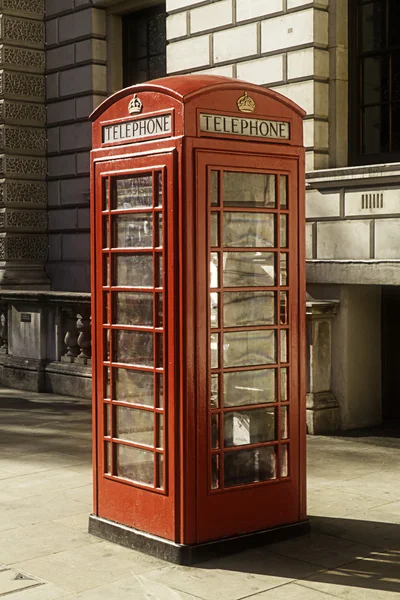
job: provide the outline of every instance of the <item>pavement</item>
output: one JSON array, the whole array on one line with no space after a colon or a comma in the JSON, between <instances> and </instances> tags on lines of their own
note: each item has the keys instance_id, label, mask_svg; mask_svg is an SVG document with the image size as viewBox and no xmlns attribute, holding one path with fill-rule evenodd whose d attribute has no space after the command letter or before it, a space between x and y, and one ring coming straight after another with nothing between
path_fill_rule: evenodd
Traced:
<instances>
[{"instance_id":1,"label":"pavement","mask_svg":"<svg viewBox=\"0 0 400 600\"><path fill-rule=\"evenodd\" d=\"M400 443L394 432L389 442L382 443L379 435L360 436L314 437L308 439L308 509L312 526L310 535L187 567L176 566L102 540L87 534L88 516L92 508L90 404L86 401L58 396L0 389L0 596L10 600L51 600L55 599L84 600L330 600L337 598L348 600L400 600Z\"/></svg>"}]
</instances>

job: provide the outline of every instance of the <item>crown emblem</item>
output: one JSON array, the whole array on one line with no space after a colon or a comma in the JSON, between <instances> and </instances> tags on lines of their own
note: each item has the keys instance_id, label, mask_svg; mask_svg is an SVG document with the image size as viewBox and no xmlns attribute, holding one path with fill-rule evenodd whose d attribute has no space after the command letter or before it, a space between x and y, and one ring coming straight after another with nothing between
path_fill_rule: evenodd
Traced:
<instances>
[{"instance_id":1,"label":"crown emblem","mask_svg":"<svg viewBox=\"0 0 400 600\"><path fill-rule=\"evenodd\" d=\"M255 109L255 103L253 99L249 96L248 96L247 92L244 92L244 95L240 97L237 101L237 105L240 111L249 113L254 111Z\"/></svg>"},{"instance_id":2,"label":"crown emblem","mask_svg":"<svg viewBox=\"0 0 400 600\"><path fill-rule=\"evenodd\" d=\"M143 104L139 98L138 99L136 94L134 94L134 95L130 102L129 103L128 108L129 114L137 114L141 112L143 108Z\"/></svg>"}]
</instances>

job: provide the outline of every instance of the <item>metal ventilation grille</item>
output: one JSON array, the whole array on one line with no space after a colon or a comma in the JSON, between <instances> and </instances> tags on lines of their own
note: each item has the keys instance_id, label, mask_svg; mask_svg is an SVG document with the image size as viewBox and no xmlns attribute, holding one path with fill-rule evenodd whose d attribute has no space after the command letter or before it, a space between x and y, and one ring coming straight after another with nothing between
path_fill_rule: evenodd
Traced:
<instances>
[{"instance_id":1,"label":"metal ventilation grille","mask_svg":"<svg viewBox=\"0 0 400 600\"><path fill-rule=\"evenodd\" d=\"M361 209L383 208L384 197L383 193L369 193L367 194L362 194Z\"/></svg>"}]
</instances>

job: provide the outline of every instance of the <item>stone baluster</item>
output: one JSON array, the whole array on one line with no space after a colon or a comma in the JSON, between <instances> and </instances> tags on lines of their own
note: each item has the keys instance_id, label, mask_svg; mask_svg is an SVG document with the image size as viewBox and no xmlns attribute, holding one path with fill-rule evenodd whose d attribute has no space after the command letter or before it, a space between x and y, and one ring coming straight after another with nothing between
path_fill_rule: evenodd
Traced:
<instances>
[{"instance_id":1,"label":"stone baluster","mask_svg":"<svg viewBox=\"0 0 400 600\"><path fill-rule=\"evenodd\" d=\"M67 310L66 313L67 318L66 333L64 338L64 342L67 347L67 352L60 358L66 362L74 362L78 356L80 350L78 344L78 335L76 319L76 311L72 310Z\"/></svg>"},{"instance_id":2,"label":"stone baluster","mask_svg":"<svg viewBox=\"0 0 400 600\"><path fill-rule=\"evenodd\" d=\"M77 318L76 327L79 334L77 340L80 352L78 356L79 362L82 362L87 365L91 358L91 317L89 312L81 310L81 312L77 314Z\"/></svg>"},{"instance_id":3,"label":"stone baluster","mask_svg":"<svg viewBox=\"0 0 400 600\"><path fill-rule=\"evenodd\" d=\"M0 354L8 354L8 322L7 315L8 307L3 305L0 310Z\"/></svg>"}]
</instances>

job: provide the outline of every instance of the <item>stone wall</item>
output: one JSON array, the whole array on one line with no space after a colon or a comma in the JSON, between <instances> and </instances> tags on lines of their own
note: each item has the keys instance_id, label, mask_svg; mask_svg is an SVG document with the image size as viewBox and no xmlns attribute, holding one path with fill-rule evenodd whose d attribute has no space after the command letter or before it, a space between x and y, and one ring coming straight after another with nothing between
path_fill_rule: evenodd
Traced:
<instances>
[{"instance_id":1,"label":"stone wall","mask_svg":"<svg viewBox=\"0 0 400 600\"><path fill-rule=\"evenodd\" d=\"M88 120L88 115L107 95L107 80L106 15L104 10L93 8L91 0L46 0L46 68L47 78L46 87L48 154L49 257L47 268L53 290L88 291L90 286L89 239L89 203L90 199L89 176L89 153L91 146L91 124Z\"/></svg>"}]
</instances>

